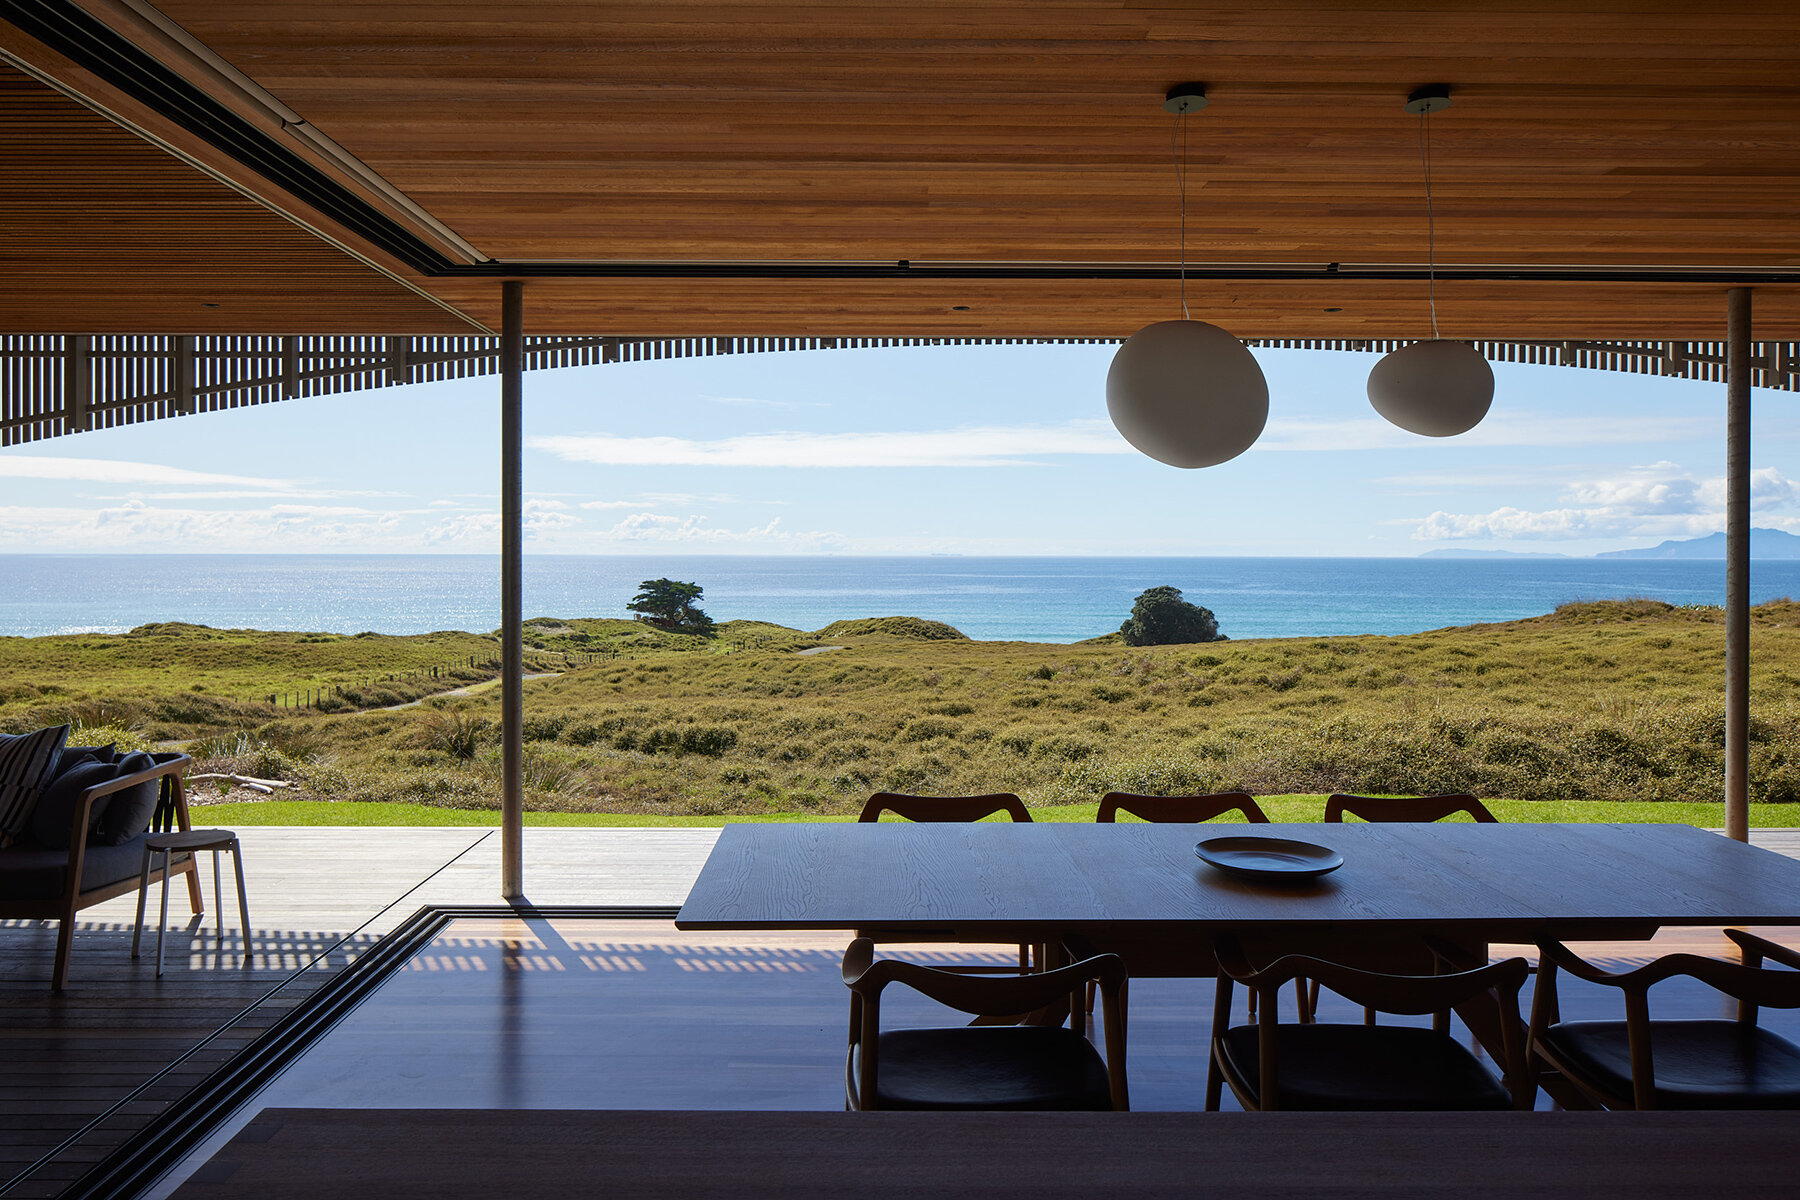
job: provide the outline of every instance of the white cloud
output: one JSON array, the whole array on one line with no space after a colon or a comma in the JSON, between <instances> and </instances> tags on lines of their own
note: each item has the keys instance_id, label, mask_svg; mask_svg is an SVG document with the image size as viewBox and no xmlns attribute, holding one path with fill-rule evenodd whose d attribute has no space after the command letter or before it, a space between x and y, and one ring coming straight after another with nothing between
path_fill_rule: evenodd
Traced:
<instances>
[{"instance_id":1,"label":"white cloud","mask_svg":"<svg viewBox=\"0 0 1800 1200\"><path fill-rule=\"evenodd\" d=\"M780 518L774 518L764 526L735 530L712 526L706 517L697 515L681 517L644 512L627 516L597 536L598 542L614 545L642 545L647 544L680 545L697 548L744 547L781 551L828 551L845 549L844 539L834 533L813 531L791 532L779 528Z\"/></svg>"},{"instance_id":2,"label":"white cloud","mask_svg":"<svg viewBox=\"0 0 1800 1200\"><path fill-rule=\"evenodd\" d=\"M191 470L160 463L44 456L0 456L0 477L127 485L230 486L252 489L255 495L265 495L271 491L289 491L296 486L292 481Z\"/></svg>"},{"instance_id":3,"label":"white cloud","mask_svg":"<svg viewBox=\"0 0 1800 1200\"><path fill-rule=\"evenodd\" d=\"M828 433L786 432L746 435L709 441L667 437L616 437L604 434L547 436L530 439L530 446L569 461L609 465L661 465L776 468L979 467L1030 465L1035 456L1076 454L1127 454L1133 452L1105 420L1077 420L1058 426L977 427L951 430L910 432Z\"/></svg>"},{"instance_id":4,"label":"white cloud","mask_svg":"<svg viewBox=\"0 0 1800 1200\"><path fill-rule=\"evenodd\" d=\"M1576 482L1565 489L1566 506L1547 510L1528 510L1510 506L1475 515L1437 511L1417 524L1413 538L1424 541L1482 539L1554 540L1612 537L1688 537L1708 535L1724 527L1725 479L1718 477L1696 478L1673 463L1661 462L1612 477ZM1763 526L1787 529L1800 528L1800 517L1777 515L1800 502L1800 485L1775 468L1758 468L1751 472L1751 504Z\"/></svg>"},{"instance_id":5,"label":"white cloud","mask_svg":"<svg viewBox=\"0 0 1800 1200\"><path fill-rule=\"evenodd\" d=\"M236 553L264 551L276 545L285 553L329 552L345 548L405 550L411 540L399 538L395 515L348 507L283 504L255 510L211 510L149 504L139 499L100 508L0 506L0 543L14 549L50 549L81 552L148 552L175 551Z\"/></svg>"}]
</instances>

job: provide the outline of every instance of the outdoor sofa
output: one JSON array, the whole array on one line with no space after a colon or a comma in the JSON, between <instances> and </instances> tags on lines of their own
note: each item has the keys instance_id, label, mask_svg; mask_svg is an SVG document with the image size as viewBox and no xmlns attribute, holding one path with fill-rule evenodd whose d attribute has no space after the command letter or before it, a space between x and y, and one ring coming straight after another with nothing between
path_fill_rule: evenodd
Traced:
<instances>
[{"instance_id":1,"label":"outdoor sofa","mask_svg":"<svg viewBox=\"0 0 1800 1200\"><path fill-rule=\"evenodd\" d=\"M59 921L51 987L61 991L67 980L76 912L139 889L144 862L144 841L152 830L190 829L183 778L191 758L179 752L117 753L113 747L63 747L53 730L2 740L0 761L14 744L34 736L58 743L37 786L20 788L20 770L9 771L0 788L11 792L0 815L0 835L10 842L0 849L0 919ZM149 882L186 875L192 912L202 912L202 895L192 854L177 854L166 869L152 869ZM35 761L22 769L27 775L40 769Z\"/></svg>"}]
</instances>

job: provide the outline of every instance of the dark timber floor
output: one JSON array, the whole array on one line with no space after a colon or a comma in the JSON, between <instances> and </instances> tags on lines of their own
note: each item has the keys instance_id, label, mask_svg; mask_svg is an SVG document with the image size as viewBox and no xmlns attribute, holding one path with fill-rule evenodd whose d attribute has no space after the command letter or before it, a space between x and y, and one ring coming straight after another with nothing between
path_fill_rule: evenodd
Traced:
<instances>
[{"instance_id":1,"label":"dark timber floor","mask_svg":"<svg viewBox=\"0 0 1800 1200\"><path fill-rule=\"evenodd\" d=\"M666 921L510 918L459 919L264 1092L254 1107L839 1109L846 1001L838 973L842 937L677 934ZM481 830L244 830L255 953L245 966L230 903L224 957L219 957L211 923L171 924L170 965L161 981L154 977L152 928L141 960L128 957L135 902L119 900L84 914L69 990L57 997L47 987L53 926L11 922L0 936L0 1004L7 1009L0 1044L0 1172L6 1196L54 1195L113 1146L424 904L496 904L497 836ZM526 844L527 894L535 904L677 904L714 837L707 830L532 830ZM1207 982L1141 980L1133 982L1131 1074L1134 1108L1199 1108L1212 989ZM1703 935L1675 934L1658 943L1612 946L1617 957L1645 957ZM1756 839L1784 851L1800 851L1800 835L1771 832ZM1791 1014L1768 1014L1800 1038ZM1573 996L1564 1007L1576 1016L1584 1002ZM1697 995L1679 1006L1713 1004Z\"/></svg>"}]
</instances>

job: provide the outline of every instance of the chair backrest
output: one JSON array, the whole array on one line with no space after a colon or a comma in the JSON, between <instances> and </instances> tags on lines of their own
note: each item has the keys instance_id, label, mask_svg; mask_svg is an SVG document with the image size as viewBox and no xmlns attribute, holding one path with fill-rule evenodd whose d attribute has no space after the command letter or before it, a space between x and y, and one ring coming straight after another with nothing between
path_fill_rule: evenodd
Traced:
<instances>
[{"instance_id":1,"label":"chair backrest","mask_svg":"<svg viewBox=\"0 0 1800 1200\"><path fill-rule=\"evenodd\" d=\"M1008 793L945 797L909 795L880 791L869 798L859 816L859 822L877 822L885 811L913 822L942 823L974 822L997 813L1004 813L1014 822L1032 822L1031 815L1017 795Z\"/></svg>"},{"instance_id":2,"label":"chair backrest","mask_svg":"<svg viewBox=\"0 0 1800 1200\"><path fill-rule=\"evenodd\" d=\"M1626 993L1628 1022L1634 1009L1648 1019L1647 994L1651 986L1673 977L1690 977L1739 1002L1739 1020L1754 1024L1760 1007L1800 1009L1800 969L1800 953L1740 930L1728 929L1724 932L1743 949L1744 962L1736 963L1689 953L1668 954L1627 972L1608 972L1579 957L1558 941L1540 944L1543 967L1539 990L1546 1006L1555 1006L1555 972L1558 967L1588 982L1615 987ZM1761 966L1764 957L1774 959L1788 969L1774 970Z\"/></svg>"},{"instance_id":3,"label":"chair backrest","mask_svg":"<svg viewBox=\"0 0 1800 1200\"><path fill-rule=\"evenodd\" d=\"M1269 823L1268 817L1248 793L1236 792L1183 796L1155 796L1109 791L1101 800L1096 817L1096 822L1107 823L1116 822L1118 813L1123 812L1153 823L1200 823L1230 812L1240 812L1244 821L1252 823Z\"/></svg>"},{"instance_id":4,"label":"chair backrest","mask_svg":"<svg viewBox=\"0 0 1800 1200\"><path fill-rule=\"evenodd\" d=\"M880 996L889 983L899 983L943 1005L978 1018L1012 1018L1057 1004L1068 1004L1090 981L1097 987L1101 1000L1105 1059L1113 1109L1128 1111L1123 1000L1127 977L1122 960L1116 954L1100 954L1055 970L1019 975L974 975L944 970L896 959L875 959L872 939L859 936L848 945L843 962L843 980L851 992L849 1044L863 1047L861 1077L855 1081L858 1095L865 1103L877 1095L878 1057L873 1051L879 1031Z\"/></svg>"},{"instance_id":5,"label":"chair backrest","mask_svg":"<svg viewBox=\"0 0 1800 1200\"><path fill-rule=\"evenodd\" d=\"M1374 797L1340 794L1332 794L1327 800L1324 821L1330 823L1342 823L1346 814L1374 823L1417 823L1434 822L1459 813L1465 813L1479 823L1498 823L1498 819L1474 796L1466 794L1450 794L1415 797Z\"/></svg>"}]
</instances>

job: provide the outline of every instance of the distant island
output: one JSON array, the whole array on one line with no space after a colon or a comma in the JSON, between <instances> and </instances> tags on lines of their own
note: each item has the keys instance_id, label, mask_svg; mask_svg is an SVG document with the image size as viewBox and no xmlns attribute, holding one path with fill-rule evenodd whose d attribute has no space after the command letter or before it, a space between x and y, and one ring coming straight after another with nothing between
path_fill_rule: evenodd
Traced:
<instances>
[{"instance_id":1,"label":"distant island","mask_svg":"<svg viewBox=\"0 0 1800 1200\"><path fill-rule=\"evenodd\" d=\"M1724 559L1726 555L1726 534L1721 532L1698 538L1666 541L1655 547L1607 552L1594 556L1598 558L1657 559ZM1752 559L1777 560L1800 560L1800 537L1779 530L1756 528L1750 532L1750 555Z\"/></svg>"},{"instance_id":2,"label":"distant island","mask_svg":"<svg viewBox=\"0 0 1800 1200\"><path fill-rule=\"evenodd\" d=\"M1724 560L1726 553L1726 534L1721 532L1696 538L1667 540L1656 546L1597 553L1592 557L1602 559L1651 559ZM1751 531L1750 554L1752 559L1800 561L1800 537L1780 530L1758 528ZM1441 548L1428 551L1418 556L1422 558L1477 559L1569 559L1575 556L1549 552L1527 552L1502 550L1454 548Z\"/></svg>"}]
</instances>

